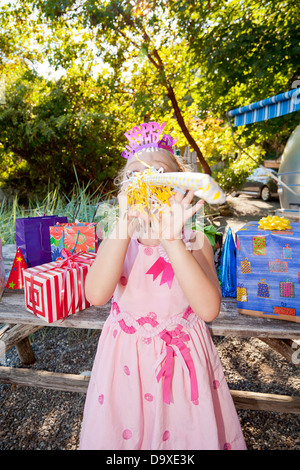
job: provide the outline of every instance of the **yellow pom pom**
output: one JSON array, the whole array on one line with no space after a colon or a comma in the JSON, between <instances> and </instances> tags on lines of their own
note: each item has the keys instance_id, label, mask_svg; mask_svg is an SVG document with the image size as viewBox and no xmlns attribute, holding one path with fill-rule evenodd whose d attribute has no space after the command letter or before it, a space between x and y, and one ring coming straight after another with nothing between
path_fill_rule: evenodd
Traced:
<instances>
[{"instance_id":1,"label":"yellow pom pom","mask_svg":"<svg viewBox=\"0 0 300 470\"><path fill-rule=\"evenodd\" d=\"M268 216L260 219L258 228L265 230L282 230L291 229L290 221L287 219L283 217L275 216Z\"/></svg>"},{"instance_id":2,"label":"yellow pom pom","mask_svg":"<svg viewBox=\"0 0 300 470\"><path fill-rule=\"evenodd\" d=\"M149 169L136 175L132 181L126 188L127 200L128 207L132 208L134 210L142 211L149 214L153 214L156 212L160 213L164 204L170 205L169 198L174 194L169 186L157 186L151 183L145 182L145 177L152 174L153 170Z\"/></svg>"}]
</instances>

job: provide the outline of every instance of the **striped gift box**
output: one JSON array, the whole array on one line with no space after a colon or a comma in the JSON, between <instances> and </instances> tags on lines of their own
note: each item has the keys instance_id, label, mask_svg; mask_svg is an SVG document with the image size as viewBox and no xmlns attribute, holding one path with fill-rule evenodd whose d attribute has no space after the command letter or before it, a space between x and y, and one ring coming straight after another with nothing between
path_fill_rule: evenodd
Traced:
<instances>
[{"instance_id":1,"label":"striped gift box","mask_svg":"<svg viewBox=\"0 0 300 470\"><path fill-rule=\"evenodd\" d=\"M24 281L25 303L27 310L39 317L44 319L48 324L64 318L69 315L73 314L90 306L90 304L85 297L84 286L87 273L95 258L96 253L81 253L72 255L69 251L69 257L63 261L57 261L29 268L23 271Z\"/></svg>"}]
</instances>

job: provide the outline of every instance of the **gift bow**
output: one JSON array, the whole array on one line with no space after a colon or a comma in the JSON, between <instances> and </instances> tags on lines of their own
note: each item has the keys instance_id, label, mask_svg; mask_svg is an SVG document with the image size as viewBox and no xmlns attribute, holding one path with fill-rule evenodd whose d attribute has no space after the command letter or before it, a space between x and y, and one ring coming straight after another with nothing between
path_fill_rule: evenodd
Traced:
<instances>
[{"instance_id":1,"label":"gift bow","mask_svg":"<svg viewBox=\"0 0 300 470\"><path fill-rule=\"evenodd\" d=\"M160 273L162 273L162 275L160 285L167 283L170 289L171 289L172 284L174 276L174 272L171 263L167 262L163 257L159 257L158 259L151 267L146 273L147 274L152 274L153 276L153 281L157 278Z\"/></svg>"},{"instance_id":2,"label":"gift bow","mask_svg":"<svg viewBox=\"0 0 300 470\"><path fill-rule=\"evenodd\" d=\"M165 362L157 376L157 382L164 376L163 393L163 401L170 405L171 383L174 366L174 356L178 357L184 369L189 374L191 385L191 400L194 401L198 399L198 387L196 374L194 364L188 348L185 343L190 340L189 335L181 331L182 326L178 326L177 331L179 331L178 337L173 337L168 331L164 330L159 336L166 342L166 350L160 357L155 367L156 368L165 358Z\"/></svg>"},{"instance_id":3,"label":"gift bow","mask_svg":"<svg viewBox=\"0 0 300 470\"><path fill-rule=\"evenodd\" d=\"M73 253L65 248L63 248L62 251L62 255L64 259L62 261L58 261L58 263L57 267L61 268L65 267L70 268L74 268L78 267L78 262L82 262L82 257L80 260L81 255L85 252L82 251L77 253Z\"/></svg>"},{"instance_id":4,"label":"gift bow","mask_svg":"<svg viewBox=\"0 0 300 470\"><path fill-rule=\"evenodd\" d=\"M259 226L258 228L265 230L280 230L291 229L290 221L287 219L283 217L275 216L266 216L268 217L264 217L259 220Z\"/></svg>"},{"instance_id":5,"label":"gift bow","mask_svg":"<svg viewBox=\"0 0 300 470\"><path fill-rule=\"evenodd\" d=\"M78 258L83 252L73 254L67 249L63 248L62 255L65 259L59 263L58 268L65 268L63 274L61 296L60 310L64 319L69 313L74 303L75 295L73 285L74 287L74 273L73 269L76 269L77 274L78 286L78 298L75 310L77 309L78 305L81 305L82 301L82 291L80 271L78 262ZM71 286L72 286L71 292L72 294L70 306L66 313L67 306L65 305L66 281L67 275L68 271L72 280Z\"/></svg>"}]
</instances>

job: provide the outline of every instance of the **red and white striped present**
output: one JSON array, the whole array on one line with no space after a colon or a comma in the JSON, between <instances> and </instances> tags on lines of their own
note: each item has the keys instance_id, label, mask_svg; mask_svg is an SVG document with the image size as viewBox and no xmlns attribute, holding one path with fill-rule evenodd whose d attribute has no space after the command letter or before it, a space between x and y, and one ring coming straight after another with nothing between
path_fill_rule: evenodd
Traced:
<instances>
[{"instance_id":1,"label":"red and white striped present","mask_svg":"<svg viewBox=\"0 0 300 470\"><path fill-rule=\"evenodd\" d=\"M86 300L84 288L85 280L88 271L95 260L96 253L77 253L73 255L65 249L63 254L67 257L62 261L57 261L29 268L23 271L26 309L50 323L63 319L67 316L73 314L90 306L90 303Z\"/></svg>"}]
</instances>

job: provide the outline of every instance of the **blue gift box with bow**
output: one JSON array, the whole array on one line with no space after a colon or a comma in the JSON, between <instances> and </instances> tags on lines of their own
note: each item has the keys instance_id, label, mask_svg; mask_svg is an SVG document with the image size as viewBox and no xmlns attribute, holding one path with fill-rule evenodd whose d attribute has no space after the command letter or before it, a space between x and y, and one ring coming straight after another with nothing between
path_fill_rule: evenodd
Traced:
<instances>
[{"instance_id":1,"label":"blue gift box with bow","mask_svg":"<svg viewBox=\"0 0 300 470\"><path fill-rule=\"evenodd\" d=\"M264 230L259 228L259 221L246 223L235 235L236 251L237 295L237 308L239 313L276 319L300 322L300 223L291 223L291 228L286 230Z\"/></svg>"}]
</instances>

